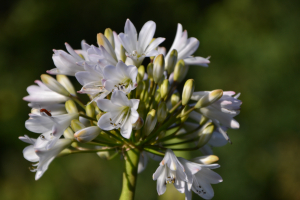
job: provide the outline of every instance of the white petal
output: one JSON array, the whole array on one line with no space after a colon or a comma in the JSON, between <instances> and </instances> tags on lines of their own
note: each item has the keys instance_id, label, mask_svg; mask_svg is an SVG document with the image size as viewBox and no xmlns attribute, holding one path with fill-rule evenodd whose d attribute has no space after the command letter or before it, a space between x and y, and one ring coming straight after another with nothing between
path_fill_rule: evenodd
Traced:
<instances>
[{"instance_id":1,"label":"white petal","mask_svg":"<svg viewBox=\"0 0 300 200\"><path fill-rule=\"evenodd\" d=\"M137 47L138 52L144 52L144 51L151 41L154 35L156 29L156 25L155 22L151 21L149 21L145 23L141 30L139 34L138 45L138 49Z\"/></svg>"},{"instance_id":2,"label":"white petal","mask_svg":"<svg viewBox=\"0 0 300 200\"><path fill-rule=\"evenodd\" d=\"M130 99L131 102L133 106L131 107L136 110L137 110L139 105L140 100L138 99Z\"/></svg>"},{"instance_id":3,"label":"white petal","mask_svg":"<svg viewBox=\"0 0 300 200\"><path fill-rule=\"evenodd\" d=\"M126 122L121 128L120 132L123 137L129 139L131 135L132 129L132 124L130 120L127 120Z\"/></svg>"},{"instance_id":4,"label":"white petal","mask_svg":"<svg viewBox=\"0 0 300 200\"><path fill-rule=\"evenodd\" d=\"M111 123L110 118L112 118L110 113L105 113L107 114L102 115L98 122L98 125L101 129L106 130L110 130L114 129L114 127Z\"/></svg>"},{"instance_id":5,"label":"white petal","mask_svg":"<svg viewBox=\"0 0 300 200\"><path fill-rule=\"evenodd\" d=\"M38 162L39 160L39 158L35 152L34 147L33 145L28 145L30 146L25 147L23 151L23 155L25 159L31 162Z\"/></svg>"},{"instance_id":6,"label":"white petal","mask_svg":"<svg viewBox=\"0 0 300 200\"><path fill-rule=\"evenodd\" d=\"M185 64L188 65L198 65L206 67L208 67L209 62L210 63L209 59L201 57L188 57L184 59Z\"/></svg>"},{"instance_id":7,"label":"white petal","mask_svg":"<svg viewBox=\"0 0 300 200\"><path fill-rule=\"evenodd\" d=\"M121 91L114 91L112 94L111 98L111 102L116 105L119 106L125 106L132 107L132 105L130 101L128 99L125 93Z\"/></svg>"},{"instance_id":8,"label":"white petal","mask_svg":"<svg viewBox=\"0 0 300 200\"><path fill-rule=\"evenodd\" d=\"M186 45L182 50L178 52L178 60L186 58L191 55L198 49L199 45L199 41L195 38L189 38Z\"/></svg>"},{"instance_id":9,"label":"white petal","mask_svg":"<svg viewBox=\"0 0 300 200\"><path fill-rule=\"evenodd\" d=\"M156 38L154 41L153 40L147 48L145 52L146 55L153 50L166 39L164 38L158 37L160 38Z\"/></svg>"}]
</instances>

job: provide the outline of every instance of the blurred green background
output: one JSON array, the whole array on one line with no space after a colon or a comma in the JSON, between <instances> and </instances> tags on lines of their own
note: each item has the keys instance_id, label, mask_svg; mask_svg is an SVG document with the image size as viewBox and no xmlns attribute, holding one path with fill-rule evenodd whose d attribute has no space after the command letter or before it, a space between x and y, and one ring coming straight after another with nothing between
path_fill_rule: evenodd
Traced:
<instances>
[{"instance_id":1,"label":"blurred green background","mask_svg":"<svg viewBox=\"0 0 300 200\"><path fill-rule=\"evenodd\" d=\"M175 36L177 23L181 23L191 36L200 39L200 47L195 54L203 57L211 56L211 65L207 68L192 66L187 78L195 78L197 85L195 90L209 90L216 89L231 90L243 93L240 98L243 102L241 114L236 118L242 127L238 130L228 130L233 144L214 149L214 153L219 156L221 168L216 170L223 178L223 183L214 186L215 194L214 199L249 200L277 200L286 199L295 200L300 199L299 187L300 183L300 161L298 153L300 152L299 93L300 83L299 79L300 45L299 33L300 29L300 1L260 0L142 0L125 1L121 0L97 1L54 0L50 1L26 0L5 0L1 3L0 12L0 110L1 139L0 144L0 199L6 200L103 199L118 199L121 189L121 176L123 164L118 157L111 161L102 160L96 155L74 155L56 159L39 181L34 181L34 174L27 170L31 163L23 158L22 151L26 144L17 139L22 135L38 136L25 129L24 124L30 110L21 98L27 95L26 88L44 72L54 67L52 60L52 49L65 49L64 42L68 42L73 48L80 48L80 42L83 38L90 44L96 44L96 34L103 31L108 27L118 32L123 32L125 22L128 17L139 30L146 21L153 20L157 23L156 37L160 36L168 39L162 44L169 49ZM152 180L152 175L159 164L152 160L138 179L136 199L150 200L155 199L185 199L172 187L168 187L167 193L161 197L157 197L156 182ZM202 199L194 194L193 199ZM198 156L201 152L192 154Z\"/></svg>"}]
</instances>

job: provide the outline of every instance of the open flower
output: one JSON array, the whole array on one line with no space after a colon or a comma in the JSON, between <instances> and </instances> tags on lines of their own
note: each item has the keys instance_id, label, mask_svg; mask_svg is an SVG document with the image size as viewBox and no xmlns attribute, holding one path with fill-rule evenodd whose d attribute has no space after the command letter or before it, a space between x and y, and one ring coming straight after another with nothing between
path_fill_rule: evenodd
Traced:
<instances>
[{"instance_id":1,"label":"open flower","mask_svg":"<svg viewBox=\"0 0 300 200\"><path fill-rule=\"evenodd\" d=\"M101 117L98 122L98 126L102 129L105 130L120 129L122 136L126 138L130 138L132 130L132 124L133 124L138 120L139 116L137 109L139 104L139 100L137 99L131 99L129 100L126 95L126 94L121 91L114 91L111 96L111 100L105 99L99 99L96 101L99 108L104 111L108 112L101 116Z\"/></svg>"},{"instance_id":2,"label":"open flower","mask_svg":"<svg viewBox=\"0 0 300 200\"><path fill-rule=\"evenodd\" d=\"M49 139L51 132L46 132L48 133L41 134L39 138L37 139L32 139L25 135L25 137L20 137L18 138L24 142L29 143L30 145L24 148L23 153L25 159L32 162L39 162L35 164L33 164L33 169L30 171L35 172L36 172L35 179L36 180L38 180L44 173L48 168L49 165L53 160L60 152L71 144L72 140L70 139L59 139L54 145L51 149L46 149L47 144L50 140Z\"/></svg>"},{"instance_id":3,"label":"open flower","mask_svg":"<svg viewBox=\"0 0 300 200\"><path fill-rule=\"evenodd\" d=\"M124 33L120 33L119 35L120 41L125 49L126 50L126 54L130 59L126 59L126 63L133 64L137 66L141 64L145 57L155 56L159 53L155 49L156 47L166 39L164 38L156 38L153 42L152 40L156 29L156 25L155 22L151 21L146 22L142 28L139 34L139 36L137 39L137 32L135 27L129 19L128 18L125 24Z\"/></svg>"},{"instance_id":4,"label":"open flower","mask_svg":"<svg viewBox=\"0 0 300 200\"><path fill-rule=\"evenodd\" d=\"M103 71L104 77L105 78L104 83L105 89L109 91L118 90L128 93L137 87L137 84L136 79L138 71L136 67L132 65L127 66L126 64L121 61L119 61L116 66L109 65L105 67Z\"/></svg>"},{"instance_id":5,"label":"open flower","mask_svg":"<svg viewBox=\"0 0 300 200\"><path fill-rule=\"evenodd\" d=\"M185 172L185 170L183 166L179 161L175 155L172 150L168 149L167 150L163 159L160 163L160 165L157 169L153 175L153 180L157 180L157 189L158 195L163 195L166 190L166 184L171 183L173 183L175 187L179 192L183 193L185 189L185 183L183 183L187 181L187 176Z\"/></svg>"},{"instance_id":6,"label":"open flower","mask_svg":"<svg viewBox=\"0 0 300 200\"><path fill-rule=\"evenodd\" d=\"M67 43L65 43L68 53L62 50L54 50L54 53L52 58L56 68L47 71L47 73L52 74L62 74L67 75L74 76L76 72L80 71L84 71L84 70L83 66L77 65L77 62L83 61L87 59L87 55L86 51L89 46L84 42L86 41L82 41L82 50L73 50L73 48Z\"/></svg>"}]
</instances>

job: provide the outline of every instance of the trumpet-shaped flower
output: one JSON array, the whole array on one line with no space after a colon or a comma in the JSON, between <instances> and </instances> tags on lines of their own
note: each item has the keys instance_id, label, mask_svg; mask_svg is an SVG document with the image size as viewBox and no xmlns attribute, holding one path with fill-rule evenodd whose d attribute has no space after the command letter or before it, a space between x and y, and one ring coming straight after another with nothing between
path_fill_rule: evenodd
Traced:
<instances>
[{"instance_id":1,"label":"trumpet-shaped flower","mask_svg":"<svg viewBox=\"0 0 300 200\"><path fill-rule=\"evenodd\" d=\"M35 106L41 106L53 104L60 103L67 101L69 98L60 94L57 93L49 89L45 84L38 80L36 80L35 83L39 85L32 85L28 87L27 88L27 92L30 94L22 99L28 101L34 105Z\"/></svg>"},{"instance_id":2,"label":"trumpet-shaped flower","mask_svg":"<svg viewBox=\"0 0 300 200\"><path fill-rule=\"evenodd\" d=\"M69 52L69 54L66 52L62 50L54 50L54 53L52 58L56 68L47 71L47 73L52 74L62 74L67 75L74 76L76 72L83 71L85 71L84 70L83 66L77 65L77 62L82 62L80 61L88 60L87 56L87 52L86 52L89 47L90 46L84 42L86 41L81 41L82 46L82 50L75 50L67 43L65 43L67 51Z\"/></svg>"},{"instance_id":3,"label":"trumpet-shaped flower","mask_svg":"<svg viewBox=\"0 0 300 200\"><path fill-rule=\"evenodd\" d=\"M198 57L200 56L194 57L192 55L198 48L200 43L197 39L193 37L189 38L186 29L184 32L181 24L178 24L177 29L176 35L173 43L170 49L165 58L166 62L168 62L171 53L173 49L176 49L178 53L178 57L177 60L179 60L183 59L186 65L198 65L202 66L207 67L210 62L208 58ZM168 63L165 64L168 65Z\"/></svg>"},{"instance_id":4,"label":"trumpet-shaped flower","mask_svg":"<svg viewBox=\"0 0 300 200\"><path fill-rule=\"evenodd\" d=\"M126 94L121 91L113 91L112 95L110 100L106 99L99 99L96 101L99 108L104 111L108 112L101 116L101 117L98 122L98 126L102 129L105 130L120 129L122 136L126 138L130 138L132 130L132 124L133 124L138 120L139 116L137 109L139 104L139 100L137 99L128 99L126 95Z\"/></svg>"},{"instance_id":5,"label":"trumpet-shaped flower","mask_svg":"<svg viewBox=\"0 0 300 200\"><path fill-rule=\"evenodd\" d=\"M130 58L128 59L127 59L129 64L133 64L137 66L141 64L145 57L155 56L159 53L155 49L156 47L166 39L164 38L156 38L153 42L152 40L156 29L156 25L155 22L151 21L146 22L142 28L137 39L137 32L135 27L129 19L128 18L125 24L124 33L120 33L119 35L120 41L125 49L126 51L126 55Z\"/></svg>"},{"instance_id":6,"label":"trumpet-shaped flower","mask_svg":"<svg viewBox=\"0 0 300 200\"><path fill-rule=\"evenodd\" d=\"M185 170L183 166L179 161L175 155L172 150L168 149L167 150L163 159L160 163L160 165L157 169L153 175L153 180L157 180L157 189L158 195L163 195L166 190L166 184L171 183L173 183L175 187L179 192L183 193L185 189L185 183L187 180L187 176L185 172Z\"/></svg>"}]
</instances>

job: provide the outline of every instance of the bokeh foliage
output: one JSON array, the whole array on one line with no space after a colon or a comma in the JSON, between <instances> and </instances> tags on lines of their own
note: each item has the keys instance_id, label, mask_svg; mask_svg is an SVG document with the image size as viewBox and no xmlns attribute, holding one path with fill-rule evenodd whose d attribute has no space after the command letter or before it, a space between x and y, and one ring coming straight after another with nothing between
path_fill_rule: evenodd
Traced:
<instances>
[{"instance_id":1,"label":"bokeh foliage","mask_svg":"<svg viewBox=\"0 0 300 200\"><path fill-rule=\"evenodd\" d=\"M211 55L211 65L207 68L192 66L187 77L196 79L196 90L210 90L214 89L233 90L242 93L241 98L243 102L241 114L237 118L241 125L240 130L230 130L229 134L234 144L213 150L220 158L221 169L215 170L223 176L224 182L215 186L215 199L250 200L263 200L300 199L299 184L299 173L300 161L297 155L300 150L299 122L299 85L300 42L299 38L300 22L299 1L261 0L150 0L142 0L124 1L120 0L100 1L78 1L72 0L58 1L17 0L13 1L3 1L0 10L0 118L1 132L0 149L1 153L0 166L0 199L8 200L17 199L27 200L82 199L118 199L121 189L122 162L117 158L112 161L105 161L94 155L75 155L57 159L50 165L49 169L39 181L34 181L34 174L28 171L29 163L23 158L22 150L26 145L16 138L25 134L36 136L25 129L24 123L30 110L21 98L27 95L26 88L44 72L54 67L51 57L53 48L64 49L64 42L68 42L73 48L79 48L81 39L85 39L89 44L96 44L96 34L109 27L118 32L122 32L126 19L129 18L139 30L147 20L154 20L157 25L156 36L167 37L163 45L169 48L175 36L177 23L181 23L191 36L198 38L201 42L199 50L194 54L206 57ZM152 181L152 174L159 163L152 161L138 179L137 199L185 199L170 187L165 195L157 197L156 182ZM191 156L199 156L200 152L194 152ZM202 198L194 195L194 199Z\"/></svg>"}]
</instances>

